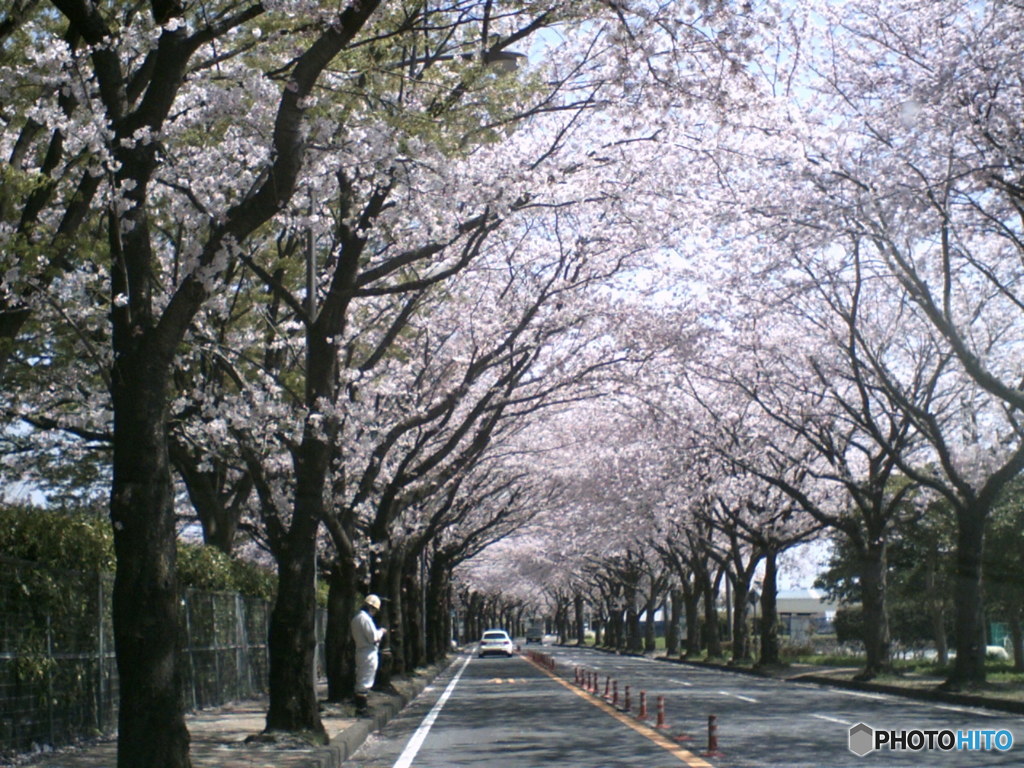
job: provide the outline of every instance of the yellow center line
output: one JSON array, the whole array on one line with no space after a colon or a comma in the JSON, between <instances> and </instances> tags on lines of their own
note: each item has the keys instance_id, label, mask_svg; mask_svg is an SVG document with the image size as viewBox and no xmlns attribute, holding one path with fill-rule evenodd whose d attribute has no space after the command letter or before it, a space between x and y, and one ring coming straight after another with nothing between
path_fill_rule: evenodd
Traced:
<instances>
[{"instance_id":1,"label":"yellow center line","mask_svg":"<svg viewBox=\"0 0 1024 768\"><path fill-rule=\"evenodd\" d=\"M619 711L604 701L588 693L569 683L528 658L526 660L539 670L578 696L650 740L692 768L715 768L711 763L681 747L659 731Z\"/></svg>"}]
</instances>

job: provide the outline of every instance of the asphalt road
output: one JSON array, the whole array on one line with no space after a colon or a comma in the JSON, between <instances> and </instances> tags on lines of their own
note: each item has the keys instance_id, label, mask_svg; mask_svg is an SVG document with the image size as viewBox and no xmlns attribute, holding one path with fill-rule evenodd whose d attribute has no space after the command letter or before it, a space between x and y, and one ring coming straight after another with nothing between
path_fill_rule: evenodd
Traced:
<instances>
[{"instance_id":1,"label":"asphalt road","mask_svg":"<svg viewBox=\"0 0 1024 768\"><path fill-rule=\"evenodd\" d=\"M1024 722L1021 718L982 710L916 702L896 697L826 688L583 650L544 647L557 663L555 676L525 659L461 657L407 709L367 743L346 765L361 768L458 768L471 766L589 768L662 768L685 765L695 768L836 768L910 766L953 768L1024 765ZM849 728L859 723L886 730L926 731L985 731L1012 735L1014 744L1008 751L875 750L862 757L849 750ZM618 708L573 686L576 666L596 673L602 695L608 679L619 682ZM717 716L718 752L708 755L707 716ZM649 725L636 721L640 690L647 692ZM666 729L654 729L657 696L664 696ZM626 684L631 688L631 713L621 712Z\"/></svg>"}]
</instances>

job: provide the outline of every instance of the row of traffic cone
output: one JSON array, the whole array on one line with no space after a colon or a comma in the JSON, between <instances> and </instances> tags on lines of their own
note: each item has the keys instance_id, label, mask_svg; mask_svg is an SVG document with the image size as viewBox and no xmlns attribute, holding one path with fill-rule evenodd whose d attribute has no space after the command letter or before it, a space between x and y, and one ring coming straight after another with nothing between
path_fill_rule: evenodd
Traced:
<instances>
[{"instance_id":1,"label":"row of traffic cone","mask_svg":"<svg viewBox=\"0 0 1024 768\"><path fill-rule=\"evenodd\" d=\"M625 713L632 713L631 689L629 685L625 686L623 700L619 698L618 681L605 676L603 700ZM594 671L576 666L574 684L594 696L600 695L600 674ZM718 757L723 756L718 748L717 715L708 715L708 738L706 751L700 754L704 757ZM666 720L664 696L659 695L656 699L656 721L653 727L659 730L669 730ZM646 691L639 691L639 708L635 716L640 722L649 720ZM672 736L678 742L692 741L693 737L681 731Z\"/></svg>"}]
</instances>

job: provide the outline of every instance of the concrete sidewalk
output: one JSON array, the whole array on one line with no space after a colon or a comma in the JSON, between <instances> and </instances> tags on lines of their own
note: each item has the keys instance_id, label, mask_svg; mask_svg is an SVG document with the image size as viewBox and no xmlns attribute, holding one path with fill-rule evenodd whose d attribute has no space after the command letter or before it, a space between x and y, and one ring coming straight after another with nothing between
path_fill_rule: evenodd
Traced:
<instances>
[{"instance_id":1,"label":"concrete sidewalk","mask_svg":"<svg viewBox=\"0 0 1024 768\"><path fill-rule=\"evenodd\" d=\"M393 681L394 693L373 692L370 697L371 717L355 718L350 715L351 707L324 704L321 716L330 740L328 745L316 745L290 734L275 735L269 738L259 736L265 727L266 699L247 700L189 714L186 719L191 738L190 759L194 768L337 768L354 753L370 734L380 729L420 693L452 661L453 656L447 662L426 668L407 678ZM110 738L46 753L21 756L14 765L30 768L116 768L116 738Z\"/></svg>"}]
</instances>

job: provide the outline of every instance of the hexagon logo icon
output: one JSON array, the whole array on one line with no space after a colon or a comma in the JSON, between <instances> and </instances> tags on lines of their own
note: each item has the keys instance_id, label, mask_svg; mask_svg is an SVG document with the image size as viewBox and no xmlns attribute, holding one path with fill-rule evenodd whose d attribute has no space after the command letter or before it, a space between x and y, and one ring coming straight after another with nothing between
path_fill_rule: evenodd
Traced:
<instances>
[{"instance_id":1,"label":"hexagon logo icon","mask_svg":"<svg viewBox=\"0 0 1024 768\"><path fill-rule=\"evenodd\" d=\"M859 723L849 728L849 739L848 746L850 751L857 755L862 757L874 750L873 728L863 723Z\"/></svg>"}]
</instances>

